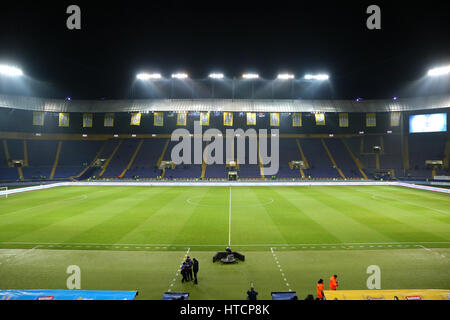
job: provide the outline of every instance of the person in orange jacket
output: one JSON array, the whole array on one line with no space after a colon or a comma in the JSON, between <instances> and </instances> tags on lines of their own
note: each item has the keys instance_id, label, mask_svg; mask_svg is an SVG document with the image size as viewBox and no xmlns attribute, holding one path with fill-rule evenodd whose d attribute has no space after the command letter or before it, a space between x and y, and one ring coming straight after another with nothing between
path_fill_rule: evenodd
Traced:
<instances>
[{"instance_id":1,"label":"person in orange jacket","mask_svg":"<svg viewBox=\"0 0 450 320\"><path fill-rule=\"evenodd\" d=\"M324 295L323 290L324 292L324 286L323 279L320 279L317 284L316 292L317 294L317 300L324 300Z\"/></svg>"},{"instance_id":2,"label":"person in orange jacket","mask_svg":"<svg viewBox=\"0 0 450 320\"><path fill-rule=\"evenodd\" d=\"M333 275L330 279L330 290L337 290L338 285L337 276L338 275Z\"/></svg>"}]
</instances>

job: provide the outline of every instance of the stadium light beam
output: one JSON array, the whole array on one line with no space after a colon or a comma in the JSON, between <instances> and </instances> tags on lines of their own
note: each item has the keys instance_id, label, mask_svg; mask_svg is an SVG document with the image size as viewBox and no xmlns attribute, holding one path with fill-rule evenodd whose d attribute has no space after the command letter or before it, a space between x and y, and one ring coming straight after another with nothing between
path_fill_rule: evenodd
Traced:
<instances>
[{"instance_id":1,"label":"stadium light beam","mask_svg":"<svg viewBox=\"0 0 450 320\"><path fill-rule=\"evenodd\" d=\"M439 67L431 69L428 72L428 76L433 77L446 75L450 73L450 65L447 66Z\"/></svg>"},{"instance_id":2,"label":"stadium light beam","mask_svg":"<svg viewBox=\"0 0 450 320\"><path fill-rule=\"evenodd\" d=\"M315 75L311 74L307 74L303 77L307 80L313 80L322 81L327 80L329 79L329 75L325 74L317 74Z\"/></svg>"},{"instance_id":3,"label":"stadium light beam","mask_svg":"<svg viewBox=\"0 0 450 320\"><path fill-rule=\"evenodd\" d=\"M286 74L278 74L277 79L280 80L290 80L294 79L294 75L293 74L289 74L285 73Z\"/></svg>"},{"instance_id":4,"label":"stadium light beam","mask_svg":"<svg viewBox=\"0 0 450 320\"><path fill-rule=\"evenodd\" d=\"M214 79L222 79L224 78L224 74L220 73L211 73L210 75L209 73L209 78Z\"/></svg>"},{"instance_id":5,"label":"stadium light beam","mask_svg":"<svg viewBox=\"0 0 450 320\"><path fill-rule=\"evenodd\" d=\"M157 73L150 73L152 74L146 73L140 73L135 77L139 80L141 80L145 81L155 79L161 79L161 74Z\"/></svg>"},{"instance_id":6,"label":"stadium light beam","mask_svg":"<svg viewBox=\"0 0 450 320\"><path fill-rule=\"evenodd\" d=\"M176 74L172 74L172 78L179 79L184 79L188 78L188 75L185 73L174 73Z\"/></svg>"},{"instance_id":7,"label":"stadium light beam","mask_svg":"<svg viewBox=\"0 0 450 320\"><path fill-rule=\"evenodd\" d=\"M242 75L242 78L247 79L258 79L259 77L259 75L254 73L246 73Z\"/></svg>"},{"instance_id":8,"label":"stadium light beam","mask_svg":"<svg viewBox=\"0 0 450 320\"><path fill-rule=\"evenodd\" d=\"M22 70L16 67L8 65L0 65L0 74L7 76L15 77L16 76L22 76L23 74Z\"/></svg>"}]
</instances>

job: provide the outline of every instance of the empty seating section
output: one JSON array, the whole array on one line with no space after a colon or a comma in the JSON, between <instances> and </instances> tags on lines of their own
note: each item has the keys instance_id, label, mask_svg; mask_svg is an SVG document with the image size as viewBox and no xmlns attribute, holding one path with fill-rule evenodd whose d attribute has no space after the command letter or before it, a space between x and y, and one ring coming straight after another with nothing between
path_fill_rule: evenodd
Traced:
<instances>
[{"instance_id":1,"label":"empty seating section","mask_svg":"<svg viewBox=\"0 0 450 320\"><path fill-rule=\"evenodd\" d=\"M344 143L339 139L326 139L325 141L327 145L329 150L333 157L337 165L341 170L346 178L363 178L358 168L345 147Z\"/></svg>"},{"instance_id":2,"label":"empty seating section","mask_svg":"<svg viewBox=\"0 0 450 320\"><path fill-rule=\"evenodd\" d=\"M383 137L384 141L384 149L380 157L380 168L385 169L394 169L397 174L402 174L403 168L403 158L402 151L401 136L397 135L387 135Z\"/></svg>"},{"instance_id":3,"label":"empty seating section","mask_svg":"<svg viewBox=\"0 0 450 320\"><path fill-rule=\"evenodd\" d=\"M102 177L107 178L118 178L122 171L126 168L132 157L140 141L139 139L124 139L122 143L117 151L112 158L104 173Z\"/></svg>"},{"instance_id":4,"label":"empty seating section","mask_svg":"<svg viewBox=\"0 0 450 320\"><path fill-rule=\"evenodd\" d=\"M18 140L12 139L7 141L7 144L9 153L11 160L24 160L24 140Z\"/></svg>"},{"instance_id":5,"label":"empty seating section","mask_svg":"<svg viewBox=\"0 0 450 320\"><path fill-rule=\"evenodd\" d=\"M61 152L59 158L58 165L56 168L54 178L64 178L78 175L85 167L91 164L104 142L105 141L100 141L90 140L84 141L68 140L62 142Z\"/></svg>"},{"instance_id":6,"label":"empty seating section","mask_svg":"<svg viewBox=\"0 0 450 320\"><path fill-rule=\"evenodd\" d=\"M294 161L302 161L301 155L296 142L296 139L290 138L285 139L279 139L279 170L276 178L301 178L301 174L299 169L293 169L291 170L289 166L289 162ZM269 146L270 149L270 143Z\"/></svg>"},{"instance_id":7,"label":"empty seating section","mask_svg":"<svg viewBox=\"0 0 450 320\"><path fill-rule=\"evenodd\" d=\"M312 139L309 138L305 139L301 139L300 142L303 149L304 154L308 161L310 169L305 170L305 175L314 178L340 178L338 171L334 168L324 148L320 139Z\"/></svg>"},{"instance_id":8,"label":"empty seating section","mask_svg":"<svg viewBox=\"0 0 450 320\"><path fill-rule=\"evenodd\" d=\"M388 134L381 139L379 135L356 136L345 138L324 138L325 143L337 166L348 179L361 179L362 175L346 147L343 140L362 164L367 175L371 178L377 166L376 155L373 150L373 146L380 146L384 148L379 156L379 166L381 170L395 170L395 177L403 177L430 178L432 174L431 168L426 168L425 160L443 160L446 143L448 138L447 134L408 134L408 142L410 170L404 170L402 135ZM170 141L166 138L116 139L105 140L62 140L61 150L54 176L55 180L76 176L90 165L100 150L99 159L110 160L101 178L116 179L124 172L124 178L156 179L164 172L157 167L158 161L163 154L162 160L170 161L172 150L178 141ZM59 140L26 140L26 155L24 149L24 139L7 139L6 142L10 160L24 160L28 154L28 163L22 168L24 179L48 179L55 161ZM338 170L334 168L320 138L298 138L310 168L303 170L306 178L326 179L341 178ZM289 162L302 160L301 154L297 145L296 138L280 138L279 143L279 171L274 176L279 179L303 178L299 169L290 169ZM165 169L164 179L200 179L202 175L202 164L194 164L194 144L191 143L191 164L177 165L175 169ZM240 179L261 179L261 171L259 163L250 165L250 155L249 144L247 138L245 152L245 163L239 162L238 175ZM204 166L204 179L227 179L226 153L226 144L224 139L223 148L224 164L213 164ZM19 180L18 168L8 166L7 157L2 139L0 147L0 180ZM102 169L98 168L89 172L89 177L98 177ZM230 159L237 160L237 140L233 144L234 154ZM436 171L436 174L449 174L448 169ZM270 140L268 142L268 157L272 156ZM121 143L115 154L111 157L118 144ZM206 148L206 143L202 142L202 150ZM273 175L264 174L267 179ZM265 173L269 164L265 164ZM141 148L138 148L142 140ZM131 164L128 170L124 171Z\"/></svg>"},{"instance_id":9,"label":"empty seating section","mask_svg":"<svg viewBox=\"0 0 450 320\"><path fill-rule=\"evenodd\" d=\"M16 168L12 168L8 167L8 164L6 158L5 151L4 153L3 141L0 141L1 142L0 147L0 180L15 180L19 178L18 173Z\"/></svg>"},{"instance_id":10,"label":"empty seating section","mask_svg":"<svg viewBox=\"0 0 450 320\"><path fill-rule=\"evenodd\" d=\"M226 153L226 145L225 140L224 138L223 145L223 164L214 164L208 165L206 166L205 175L205 179L228 179L227 175L226 158L227 154ZM218 156L214 153L212 153L212 156ZM212 150L209 151L213 152Z\"/></svg>"},{"instance_id":11,"label":"empty seating section","mask_svg":"<svg viewBox=\"0 0 450 320\"><path fill-rule=\"evenodd\" d=\"M129 169L124 176L124 178L140 177L144 178L155 178L159 176L162 172L157 167L157 162L164 148L165 142L166 144L166 139L145 139L142 146L137 155L132 165ZM168 153L169 149L165 152Z\"/></svg>"},{"instance_id":12,"label":"empty seating section","mask_svg":"<svg viewBox=\"0 0 450 320\"><path fill-rule=\"evenodd\" d=\"M371 150L369 154L365 153L364 152L364 146L361 150L361 141L366 142L366 139L362 139L364 138L359 136L355 137L347 138L346 141L354 154L361 162L364 168L368 170L369 171L375 170L376 168L376 161L375 154Z\"/></svg>"},{"instance_id":13,"label":"empty seating section","mask_svg":"<svg viewBox=\"0 0 450 320\"><path fill-rule=\"evenodd\" d=\"M191 147L191 158L190 162L193 164L185 164L177 165L175 169L167 169L165 172L164 178L173 179L196 179L201 177L202 168L202 164L194 164L194 144L192 140ZM165 154L164 161L171 161L171 154L173 147L179 143L178 141L170 141L169 145ZM181 152L180 156L183 156L183 153ZM205 145L203 142L203 149Z\"/></svg>"},{"instance_id":14,"label":"empty seating section","mask_svg":"<svg viewBox=\"0 0 450 320\"><path fill-rule=\"evenodd\" d=\"M442 134L411 134L409 137L409 154L410 168L409 173L413 176L426 178L431 177L431 168L426 169L425 160L444 160L444 153L447 136Z\"/></svg>"},{"instance_id":15,"label":"empty seating section","mask_svg":"<svg viewBox=\"0 0 450 320\"><path fill-rule=\"evenodd\" d=\"M256 158L257 164L250 164L250 151L248 145L248 141L246 142L245 163L239 163L239 170L238 174L240 179L261 179L261 172L259 164L259 157L257 153ZM238 152L237 154L238 148L237 143L234 144L235 156L237 160Z\"/></svg>"},{"instance_id":16,"label":"empty seating section","mask_svg":"<svg viewBox=\"0 0 450 320\"><path fill-rule=\"evenodd\" d=\"M23 167L23 174L25 179L38 179L42 177L49 178L56 155L57 149L58 141L54 140L27 140L28 160L28 166Z\"/></svg>"}]
</instances>

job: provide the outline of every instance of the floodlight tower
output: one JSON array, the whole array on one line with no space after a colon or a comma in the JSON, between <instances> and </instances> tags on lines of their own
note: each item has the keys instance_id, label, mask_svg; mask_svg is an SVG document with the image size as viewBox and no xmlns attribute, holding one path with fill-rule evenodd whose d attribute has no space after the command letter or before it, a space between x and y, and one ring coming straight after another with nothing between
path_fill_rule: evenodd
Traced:
<instances>
[{"instance_id":1,"label":"floodlight tower","mask_svg":"<svg viewBox=\"0 0 450 320\"><path fill-rule=\"evenodd\" d=\"M9 77L18 77L23 75L23 71L21 69L14 66L8 65L0 65L0 75L6 76Z\"/></svg>"},{"instance_id":2,"label":"floodlight tower","mask_svg":"<svg viewBox=\"0 0 450 320\"><path fill-rule=\"evenodd\" d=\"M224 79L224 74L222 73L210 73L208 77L212 80L212 97L214 100L214 93L215 85L215 81Z\"/></svg>"},{"instance_id":3,"label":"floodlight tower","mask_svg":"<svg viewBox=\"0 0 450 320\"><path fill-rule=\"evenodd\" d=\"M246 80L252 80L259 79L259 75L255 73L244 73L242 76L243 79ZM254 97L254 81L251 82L252 86L252 100Z\"/></svg>"},{"instance_id":4,"label":"floodlight tower","mask_svg":"<svg viewBox=\"0 0 450 320\"><path fill-rule=\"evenodd\" d=\"M448 66L444 66L435 68L429 70L427 74L430 77L434 77L445 76L449 74L450 74L450 65L446 65Z\"/></svg>"}]
</instances>

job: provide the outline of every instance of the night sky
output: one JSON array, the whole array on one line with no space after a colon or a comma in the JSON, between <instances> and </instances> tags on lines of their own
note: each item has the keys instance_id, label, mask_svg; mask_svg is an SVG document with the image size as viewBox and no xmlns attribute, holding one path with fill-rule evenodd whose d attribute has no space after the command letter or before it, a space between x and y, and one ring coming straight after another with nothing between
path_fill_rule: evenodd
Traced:
<instances>
[{"instance_id":1,"label":"night sky","mask_svg":"<svg viewBox=\"0 0 450 320\"><path fill-rule=\"evenodd\" d=\"M20 85L11 83L4 79L0 79L0 93L62 98L70 96L74 99L126 99L134 97L136 91L131 89L137 72L146 70L159 72L167 78L175 71L185 71L194 79L205 79L211 71L219 71L230 77L240 77L244 71L256 71L263 79L274 79L279 72L288 71L300 78L306 73L325 72L330 74L330 88L317 92L313 98L352 99L359 97L371 99L450 93L448 78L431 84L422 79L429 68L450 63L450 26L449 11L444 1L256 1L129 1L68 1L3 3L0 15L0 61L18 64L27 76ZM66 29L66 7L71 4L80 5L82 13L82 28L79 32ZM381 6L382 30L368 30L366 26L366 9L371 3Z\"/></svg>"}]
</instances>

